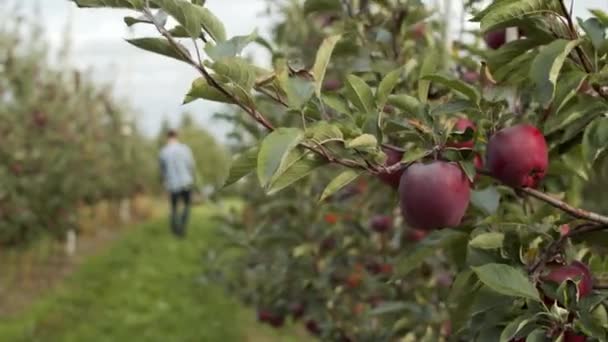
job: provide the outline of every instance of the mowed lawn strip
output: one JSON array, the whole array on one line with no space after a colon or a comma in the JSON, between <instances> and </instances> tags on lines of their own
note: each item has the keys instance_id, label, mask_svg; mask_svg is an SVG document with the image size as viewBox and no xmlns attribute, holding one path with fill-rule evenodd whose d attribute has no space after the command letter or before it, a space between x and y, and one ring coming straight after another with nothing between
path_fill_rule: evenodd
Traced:
<instances>
[{"instance_id":1,"label":"mowed lawn strip","mask_svg":"<svg viewBox=\"0 0 608 342\"><path fill-rule=\"evenodd\" d=\"M169 234L166 220L158 220L144 224L128 232L110 248L88 260L56 290L35 304L23 314L0 321L0 341L88 342L153 341L197 342L202 341L296 341L287 332L277 332L255 323L255 313L244 308L221 289L202 280L203 267L202 256L206 246L214 243L214 224L212 216L217 207L204 207L194 210L188 238L180 241Z\"/></svg>"}]
</instances>

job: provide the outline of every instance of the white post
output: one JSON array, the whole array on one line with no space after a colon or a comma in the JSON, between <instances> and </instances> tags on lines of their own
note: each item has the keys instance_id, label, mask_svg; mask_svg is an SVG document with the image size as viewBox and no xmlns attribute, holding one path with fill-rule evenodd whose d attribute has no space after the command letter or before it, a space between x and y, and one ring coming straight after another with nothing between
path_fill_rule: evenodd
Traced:
<instances>
[{"instance_id":1,"label":"white post","mask_svg":"<svg viewBox=\"0 0 608 342\"><path fill-rule=\"evenodd\" d=\"M77 236L76 232L72 229L71 229L67 232L66 237L66 242L65 246L66 254L70 257L74 255L76 251L77 245Z\"/></svg>"},{"instance_id":2,"label":"white post","mask_svg":"<svg viewBox=\"0 0 608 342\"><path fill-rule=\"evenodd\" d=\"M129 198L125 198L121 200L119 210L119 215L122 223L126 223L130 222L131 218L131 205L130 200Z\"/></svg>"}]
</instances>

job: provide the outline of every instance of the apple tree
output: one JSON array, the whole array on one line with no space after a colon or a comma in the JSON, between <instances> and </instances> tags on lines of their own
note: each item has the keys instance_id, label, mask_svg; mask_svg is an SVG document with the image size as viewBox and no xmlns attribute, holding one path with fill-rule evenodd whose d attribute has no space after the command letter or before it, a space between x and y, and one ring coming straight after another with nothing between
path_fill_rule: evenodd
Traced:
<instances>
[{"instance_id":1,"label":"apple tree","mask_svg":"<svg viewBox=\"0 0 608 342\"><path fill-rule=\"evenodd\" d=\"M45 234L63 238L67 230L78 228L78 208L105 200L114 202L131 196L142 189L149 188L154 176L155 157L148 142L127 119L128 108L116 102L108 90L96 85L86 74L52 63L39 26L10 12L1 15L3 22L0 30L0 169L0 247L11 246L23 243Z\"/></svg>"},{"instance_id":2,"label":"apple tree","mask_svg":"<svg viewBox=\"0 0 608 342\"><path fill-rule=\"evenodd\" d=\"M241 212L223 214L226 253L209 255L225 272L212 272L245 301L257 307L259 320L280 327L288 317L302 321L308 331L324 340L487 341L605 341L608 337L608 314L605 307L605 231L608 226L604 197L606 162L608 88L605 84L608 15L597 9L589 20L577 19L563 0L497 0L485 5L473 0L466 5L470 21L479 24L479 33L448 48L442 18L420 1L377 0L345 1L274 1L281 19L271 40L253 34L227 38L222 22L199 1L173 0L74 0L81 7L116 7L132 9L139 14L124 18L127 25L152 25L159 35L127 40L131 45L184 62L197 74L184 102L204 99L232 104L239 112L226 118L235 124L239 155L235 157L226 184L232 184L250 173L255 175L241 183L246 204ZM254 42L265 46L272 54L272 68L256 66L243 56L243 49ZM251 189L254 180L260 192Z\"/></svg>"}]
</instances>

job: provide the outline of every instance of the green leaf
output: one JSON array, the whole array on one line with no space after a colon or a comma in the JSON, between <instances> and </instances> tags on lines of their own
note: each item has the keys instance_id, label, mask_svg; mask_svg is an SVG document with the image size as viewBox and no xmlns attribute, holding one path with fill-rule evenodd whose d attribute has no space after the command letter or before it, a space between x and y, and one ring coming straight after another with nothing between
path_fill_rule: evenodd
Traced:
<instances>
[{"instance_id":1,"label":"green leaf","mask_svg":"<svg viewBox=\"0 0 608 342\"><path fill-rule=\"evenodd\" d=\"M525 328L531 324L535 324L536 320L535 316L525 315L517 318L509 323L502 332L500 338L500 342L509 342L513 340L517 337L521 337L521 333Z\"/></svg>"},{"instance_id":2,"label":"green leaf","mask_svg":"<svg viewBox=\"0 0 608 342\"><path fill-rule=\"evenodd\" d=\"M561 13L561 9L558 0L502 0L496 4L481 16L476 18L480 21L480 27L483 32L487 32L493 28L511 20L531 16L544 14L550 12L557 13Z\"/></svg>"},{"instance_id":3,"label":"green leaf","mask_svg":"<svg viewBox=\"0 0 608 342\"><path fill-rule=\"evenodd\" d=\"M583 151L583 155L587 162L592 165L608 147L608 118L600 117L591 122L586 128L584 134L582 147Z\"/></svg>"},{"instance_id":4,"label":"green leaf","mask_svg":"<svg viewBox=\"0 0 608 342\"><path fill-rule=\"evenodd\" d=\"M481 210L488 215L494 215L499 207L500 198L500 194L495 187L491 186L481 190L473 190L471 194L471 203L476 207Z\"/></svg>"},{"instance_id":5,"label":"green leaf","mask_svg":"<svg viewBox=\"0 0 608 342\"><path fill-rule=\"evenodd\" d=\"M339 0L307 0L304 4L304 14L309 14L315 12L339 12L342 10L342 6Z\"/></svg>"},{"instance_id":6,"label":"green leaf","mask_svg":"<svg viewBox=\"0 0 608 342\"><path fill-rule=\"evenodd\" d=\"M527 39L520 39L509 42L505 44L497 50L492 50L487 52L487 61L491 71L495 71L504 66L514 61L518 57L523 55L530 50L540 45L544 45L549 43L554 39L548 40Z\"/></svg>"},{"instance_id":7,"label":"green leaf","mask_svg":"<svg viewBox=\"0 0 608 342\"><path fill-rule=\"evenodd\" d=\"M497 249L503 247L504 234L497 232L491 232L480 234L474 237L469 243L470 246L475 248L487 250L488 249Z\"/></svg>"},{"instance_id":8,"label":"green leaf","mask_svg":"<svg viewBox=\"0 0 608 342\"><path fill-rule=\"evenodd\" d=\"M430 87L431 82L429 80L425 80L424 77L433 73L437 70L438 65L439 61L439 57L437 53L429 53L425 58L422 65L420 72L420 79L418 82L418 97L421 103L426 103L428 98L428 94Z\"/></svg>"},{"instance_id":9,"label":"green leaf","mask_svg":"<svg viewBox=\"0 0 608 342\"><path fill-rule=\"evenodd\" d=\"M272 177L280 168L284 167L289 152L297 146L302 140L304 136L303 132L297 128L292 128L282 127L272 132L265 137L261 144L257 160L257 172L258 178L262 187L267 187Z\"/></svg>"},{"instance_id":10,"label":"green leaf","mask_svg":"<svg viewBox=\"0 0 608 342\"><path fill-rule=\"evenodd\" d=\"M457 274L452 285L446 302L450 315L450 319L453 331L456 334L464 327L469 318L471 310L475 301L474 300L475 296L479 289L478 282L473 272L467 269Z\"/></svg>"},{"instance_id":11,"label":"green leaf","mask_svg":"<svg viewBox=\"0 0 608 342\"><path fill-rule=\"evenodd\" d=\"M176 59L182 61L187 61L190 56L189 51L185 47L178 43L179 52L164 38L137 38L135 39L127 39L126 41L131 44L141 49L162 55Z\"/></svg>"},{"instance_id":12,"label":"green leaf","mask_svg":"<svg viewBox=\"0 0 608 342\"><path fill-rule=\"evenodd\" d=\"M399 67L386 75L381 82L378 87L376 94L376 103L377 107L381 112L387 101L393 90L398 83L403 72L403 68Z\"/></svg>"},{"instance_id":13,"label":"green leaf","mask_svg":"<svg viewBox=\"0 0 608 342\"><path fill-rule=\"evenodd\" d=\"M606 310L603 305L600 304L597 309L592 312L581 311L579 314L579 318L576 322L576 324L585 335L604 342L607 341L607 337L606 332L608 328L605 324L606 324Z\"/></svg>"},{"instance_id":14,"label":"green leaf","mask_svg":"<svg viewBox=\"0 0 608 342\"><path fill-rule=\"evenodd\" d=\"M438 105L431 110L431 115L436 116L448 115L452 114L459 113L474 111L478 111L478 110L474 103L467 100L461 99L453 99L445 103Z\"/></svg>"},{"instance_id":15,"label":"green leaf","mask_svg":"<svg viewBox=\"0 0 608 342\"><path fill-rule=\"evenodd\" d=\"M577 17L579 24L583 29L591 41L596 51L600 51L604 48L606 41L605 25L602 24L599 19L595 18L590 18L584 21Z\"/></svg>"},{"instance_id":16,"label":"green leaf","mask_svg":"<svg viewBox=\"0 0 608 342\"><path fill-rule=\"evenodd\" d=\"M374 108L374 99L372 91L370 87L360 78L354 75L350 75L347 77L346 88L346 96L353 104L360 111L366 114L371 113Z\"/></svg>"},{"instance_id":17,"label":"green leaf","mask_svg":"<svg viewBox=\"0 0 608 342\"><path fill-rule=\"evenodd\" d=\"M258 146L254 146L243 153L237 156L233 161L231 165L228 177L224 183L224 188L236 182L251 172L256 169L257 163L257 157L259 150Z\"/></svg>"},{"instance_id":18,"label":"green leaf","mask_svg":"<svg viewBox=\"0 0 608 342\"><path fill-rule=\"evenodd\" d=\"M334 49L337 43L341 39L341 35L335 35L326 38L322 43L317 53L314 65L313 66L312 71L315 81L315 87L316 95L320 97L324 78L328 66Z\"/></svg>"},{"instance_id":19,"label":"green leaf","mask_svg":"<svg viewBox=\"0 0 608 342\"><path fill-rule=\"evenodd\" d=\"M201 6L197 6L186 0L150 0L150 2L156 4L175 19L179 24L185 28L191 38L198 38L201 34L201 20L199 15L202 8Z\"/></svg>"},{"instance_id":20,"label":"green leaf","mask_svg":"<svg viewBox=\"0 0 608 342\"><path fill-rule=\"evenodd\" d=\"M298 149L293 149L287 157L283 167L279 169L270 182L270 183L266 189L267 195L272 195L284 189L308 175L317 168L327 164L326 160L317 154L310 152L304 152Z\"/></svg>"},{"instance_id":21,"label":"green leaf","mask_svg":"<svg viewBox=\"0 0 608 342\"><path fill-rule=\"evenodd\" d=\"M144 0L70 0L73 2L79 7L84 8L106 7L113 8L144 9Z\"/></svg>"},{"instance_id":22,"label":"green leaf","mask_svg":"<svg viewBox=\"0 0 608 342\"><path fill-rule=\"evenodd\" d=\"M201 77L193 81L190 91L187 94L183 102L185 104L189 103L197 99L203 99L217 102L228 103L232 104L234 102L224 94L215 88L209 85L206 80L202 77Z\"/></svg>"},{"instance_id":23,"label":"green leaf","mask_svg":"<svg viewBox=\"0 0 608 342\"><path fill-rule=\"evenodd\" d=\"M257 32L255 31L250 34L245 36L235 36L228 40L225 40L214 43L211 42L206 44L204 49L208 56L213 60L220 60L227 57L233 57L238 56L247 45L254 41L257 37Z\"/></svg>"},{"instance_id":24,"label":"green leaf","mask_svg":"<svg viewBox=\"0 0 608 342\"><path fill-rule=\"evenodd\" d=\"M407 114L416 115L422 106L419 100L412 96L404 94L400 94L398 95L390 95L388 99L389 104L406 112Z\"/></svg>"},{"instance_id":25,"label":"green leaf","mask_svg":"<svg viewBox=\"0 0 608 342\"><path fill-rule=\"evenodd\" d=\"M575 98L572 102L565 105L561 108L559 112L551 114L546 123L544 132L546 135L550 135L554 133L559 133L560 130L572 128L578 120L589 118L592 119L600 115L606 111L606 106L600 102L594 101L589 101L586 99L581 99ZM562 135L560 137L564 139L570 139ZM578 131L573 133L573 136L579 133ZM583 126L580 131L584 130Z\"/></svg>"},{"instance_id":26,"label":"green leaf","mask_svg":"<svg viewBox=\"0 0 608 342\"><path fill-rule=\"evenodd\" d=\"M129 16L127 16L123 18L123 20L128 27L130 27L136 24L141 23L151 24L151 21L147 19L143 18L137 18Z\"/></svg>"},{"instance_id":27,"label":"green leaf","mask_svg":"<svg viewBox=\"0 0 608 342\"><path fill-rule=\"evenodd\" d=\"M247 60L237 57L227 57L229 58L224 58L213 63L212 68L217 74L228 79L233 83L243 89L243 91L248 92L253 88L256 80L256 70Z\"/></svg>"},{"instance_id":28,"label":"green leaf","mask_svg":"<svg viewBox=\"0 0 608 342\"><path fill-rule=\"evenodd\" d=\"M526 342L546 342L546 331L545 331L541 329L536 329L529 333L525 341Z\"/></svg>"},{"instance_id":29,"label":"green leaf","mask_svg":"<svg viewBox=\"0 0 608 342\"><path fill-rule=\"evenodd\" d=\"M316 142L317 143L322 144L328 141L341 140L344 138L342 132L338 126L324 121L320 121L310 126L306 129L306 137Z\"/></svg>"},{"instance_id":30,"label":"green leaf","mask_svg":"<svg viewBox=\"0 0 608 342\"><path fill-rule=\"evenodd\" d=\"M360 173L356 171L349 169L341 173L336 177L327 185L322 194L319 200L320 201L324 200L350 183L359 177Z\"/></svg>"},{"instance_id":31,"label":"green leaf","mask_svg":"<svg viewBox=\"0 0 608 342\"><path fill-rule=\"evenodd\" d=\"M370 134L363 134L347 142L346 146L347 148L360 149L371 149L377 147L378 143L378 142L375 136Z\"/></svg>"},{"instance_id":32,"label":"green leaf","mask_svg":"<svg viewBox=\"0 0 608 342\"><path fill-rule=\"evenodd\" d=\"M553 99L555 94L555 86L564 62L570 53L580 42L580 40L568 41L569 40L558 39L548 45L541 48L539 53L533 61L531 68L531 79L536 85L536 92L534 93L538 101L546 107Z\"/></svg>"},{"instance_id":33,"label":"green leaf","mask_svg":"<svg viewBox=\"0 0 608 342\"><path fill-rule=\"evenodd\" d=\"M444 229L435 231L430 234L423 240L416 244L413 251L396 264L399 265L399 274L405 275L420 266L425 259L435 254L440 249L459 242L466 242L468 234L452 229Z\"/></svg>"},{"instance_id":34,"label":"green leaf","mask_svg":"<svg viewBox=\"0 0 608 342\"><path fill-rule=\"evenodd\" d=\"M278 75L279 82L283 90L287 96L287 101L290 108L298 110L302 108L312 97L315 91L315 86L312 81L304 77L297 75L290 77L287 73L287 69L283 69Z\"/></svg>"},{"instance_id":35,"label":"green leaf","mask_svg":"<svg viewBox=\"0 0 608 342\"><path fill-rule=\"evenodd\" d=\"M405 151L402 157L401 163L406 164L417 161L430 154L431 152L419 146L413 146Z\"/></svg>"},{"instance_id":36,"label":"green leaf","mask_svg":"<svg viewBox=\"0 0 608 342\"><path fill-rule=\"evenodd\" d=\"M471 267L481 282L496 292L507 296L528 298L536 301L540 301L540 297L538 291L524 273L520 270L505 264L490 263L477 267Z\"/></svg>"},{"instance_id":37,"label":"green leaf","mask_svg":"<svg viewBox=\"0 0 608 342\"><path fill-rule=\"evenodd\" d=\"M387 314L393 314L405 311L409 311L413 309L418 309L410 303L404 302L383 302L377 307L369 311L366 315L373 316L377 316Z\"/></svg>"},{"instance_id":38,"label":"green leaf","mask_svg":"<svg viewBox=\"0 0 608 342\"><path fill-rule=\"evenodd\" d=\"M226 40L226 33L225 28L222 22L210 11L206 8L202 7L197 8L199 14L201 23L204 29L217 43L222 42Z\"/></svg>"},{"instance_id":39,"label":"green leaf","mask_svg":"<svg viewBox=\"0 0 608 342\"><path fill-rule=\"evenodd\" d=\"M547 121L551 121L555 116L559 116L562 109L574 99L579 94L579 90L582 84L586 79L588 75L584 72L577 70L572 70L561 74L556 85L555 95L553 102L555 109ZM546 127L552 124L546 123Z\"/></svg>"},{"instance_id":40,"label":"green leaf","mask_svg":"<svg viewBox=\"0 0 608 342\"><path fill-rule=\"evenodd\" d=\"M603 25L608 27L608 14L602 10L598 9L591 9L589 10L602 24Z\"/></svg>"},{"instance_id":41,"label":"green leaf","mask_svg":"<svg viewBox=\"0 0 608 342\"><path fill-rule=\"evenodd\" d=\"M439 83L453 90L454 91L463 95L469 100L474 103L478 105L480 101L481 97L479 91L472 86L460 80L451 77L438 74L434 74L432 75L428 75L423 77L424 80L430 80L428 81Z\"/></svg>"},{"instance_id":42,"label":"green leaf","mask_svg":"<svg viewBox=\"0 0 608 342\"><path fill-rule=\"evenodd\" d=\"M351 112L348 106L348 102L339 95L335 94L322 94L322 101L328 106L339 113L346 114L350 115Z\"/></svg>"},{"instance_id":43,"label":"green leaf","mask_svg":"<svg viewBox=\"0 0 608 342\"><path fill-rule=\"evenodd\" d=\"M179 25L178 25L173 28L169 30L169 32L173 37L178 38L188 38L189 36L188 32L186 30L183 26Z\"/></svg>"},{"instance_id":44,"label":"green leaf","mask_svg":"<svg viewBox=\"0 0 608 342\"><path fill-rule=\"evenodd\" d=\"M461 168L471 183L473 183L475 179L476 175L476 169L474 163L471 161L459 161L458 163Z\"/></svg>"}]
</instances>

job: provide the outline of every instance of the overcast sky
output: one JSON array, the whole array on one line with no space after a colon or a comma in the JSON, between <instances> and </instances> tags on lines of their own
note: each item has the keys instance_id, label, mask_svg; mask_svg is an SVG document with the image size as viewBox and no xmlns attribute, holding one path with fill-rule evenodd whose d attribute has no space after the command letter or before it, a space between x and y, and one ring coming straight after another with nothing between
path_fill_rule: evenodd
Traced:
<instances>
[{"instance_id":1,"label":"overcast sky","mask_svg":"<svg viewBox=\"0 0 608 342\"><path fill-rule=\"evenodd\" d=\"M222 138L226 128L210 119L211 115L223 107L215 103L200 101L182 107L181 102L193 79L197 77L196 73L185 64L139 50L124 42L123 39L148 34L140 28L134 33L123 24L122 17L131 13L126 11L91 9L78 9L68 0L14 0L26 6L38 6L41 10L41 20L44 24L48 38L54 47L61 46L66 26L69 22L72 42L72 52L71 62L80 69L92 71L95 79L113 84L118 97L128 99L136 110L136 118L141 129L148 134L154 134L158 129L163 118L168 117L174 124L178 122L180 113L186 110L195 114L195 119L206 126L218 137ZM207 0L207 6L224 22L229 36L248 34L257 28L262 35L266 35L272 20L263 14L266 8L265 0ZM580 16L585 16L585 8L601 8L608 11L608 0L577 0L575 13ZM264 63L267 58L261 50L252 48L249 52L254 54L260 63ZM454 0L453 7L458 8L458 0ZM10 0L0 0L1 3Z\"/></svg>"},{"instance_id":2,"label":"overcast sky","mask_svg":"<svg viewBox=\"0 0 608 342\"><path fill-rule=\"evenodd\" d=\"M156 134L163 117L167 117L176 125L179 121L180 114L184 111L193 112L196 120L206 126L219 138L223 137L226 128L217 122L210 120L212 113L222 109L221 105L212 102L200 101L184 106L180 105L192 82L197 76L196 72L185 64L140 50L127 44L123 39L138 36L152 35L154 32L141 25L133 31L127 28L122 21L125 15L134 15L129 11L98 9L79 9L72 3L66 0L18 0L26 6L39 7L47 36L54 48L63 45L67 23L69 23L72 48L70 63L82 70L91 70L96 81L113 83L117 97L129 100L134 108L138 125L146 134ZM266 9L265 0L207 0L207 7L225 23L228 36L248 34L257 28L263 34L268 31L271 21L263 14ZM249 48L249 53L254 54L261 64L268 58L262 49Z\"/></svg>"}]
</instances>

